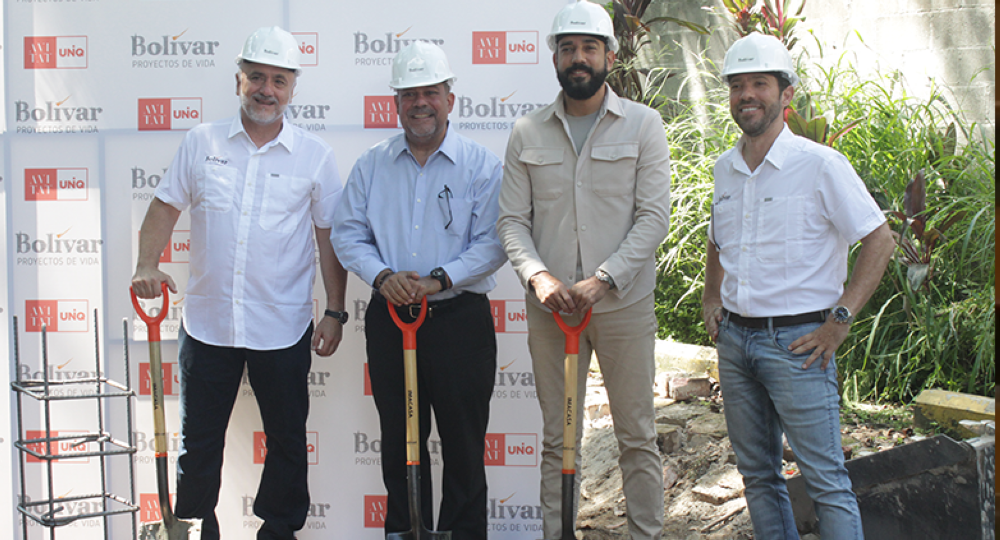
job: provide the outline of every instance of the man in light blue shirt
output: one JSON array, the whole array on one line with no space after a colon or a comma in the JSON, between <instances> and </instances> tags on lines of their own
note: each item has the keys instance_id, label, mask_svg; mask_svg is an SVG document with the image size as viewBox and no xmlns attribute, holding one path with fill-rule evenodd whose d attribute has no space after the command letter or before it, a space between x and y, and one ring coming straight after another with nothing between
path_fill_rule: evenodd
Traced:
<instances>
[{"instance_id":1,"label":"man in light blue shirt","mask_svg":"<svg viewBox=\"0 0 1000 540\"><path fill-rule=\"evenodd\" d=\"M496 366L496 343L493 319L486 294L495 287L494 272L507 261L495 229L502 169L501 161L487 149L449 129L448 118L456 99L450 90L455 80L443 51L430 43L414 42L394 57L391 87L396 91L395 102L403 132L370 148L356 161L334 216L333 246L343 265L374 288L365 318L367 350L372 391L380 417L383 479L388 493L385 529L387 533L410 530L406 484L405 417L402 334L390 318L388 302L407 323L424 297L428 300L428 315L418 332L418 394L420 398L421 500L431 502L430 461L426 445L433 408L441 441L444 464L441 506L437 530L453 531L453 540L487 539L487 491L484 459L486 431ZM430 505L421 507L424 524L433 530Z\"/></svg>"}]
</instances>

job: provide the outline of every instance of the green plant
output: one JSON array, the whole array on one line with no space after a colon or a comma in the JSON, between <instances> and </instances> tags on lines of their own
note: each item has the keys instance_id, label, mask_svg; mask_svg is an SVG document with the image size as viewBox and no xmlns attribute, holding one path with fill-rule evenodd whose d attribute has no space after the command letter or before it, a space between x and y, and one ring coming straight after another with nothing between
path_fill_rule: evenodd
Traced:
<instances>
[{"instance_id":1,"label":"green plant","mask_svg":"<svg viewBox=\"0 0 1000 540\"><path fill-rule=\"evenodd\" d=\"M789 15L792 10L792 0L786 0L775 2L771 0L764 0L761 4L756 0L721 0L730 17L731 25L741 37L757 32L774 36L781 40L790 51L797 42L797 38L792 35L797 24L805 19L802 15L806 0L802 0L794 15Z\"/></svg>"}]
</instances>

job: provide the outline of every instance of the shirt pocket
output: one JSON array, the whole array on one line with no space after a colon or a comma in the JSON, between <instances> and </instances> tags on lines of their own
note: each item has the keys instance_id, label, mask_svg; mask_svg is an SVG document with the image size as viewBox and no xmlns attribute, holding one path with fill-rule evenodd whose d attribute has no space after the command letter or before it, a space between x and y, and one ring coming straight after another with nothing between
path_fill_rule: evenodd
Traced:
<instances>
[{"instance_id":1,"label":"shirt pocket","mask_svg":"<svg viewBox=\"0 0 1000 540\"><path fill-rule=\"evenodd\" d=\"M440 232L449 237L467 238L469 235L469 230L474 203L460 198L450 198L447 203L439 199L439 206L445 207L446 205L450 205L450 213L448 208L443 208L441 214L442 223L439 228Z\"/></svg>"},{"instance_id":2,"label":"shirt pocket","mask_svg":"<svg viewBox=\"0 0 1000 540\"><path fill-rule=\"evenodd\" d=\"M716 245L720 252L733 248L736 244L740 234L739 209L735 200L731 196L727 196L718 201L713 202L711 210L711 239Z\"/></svg>"},{"instance_id":3,"label":"shirt pocket","mask_svg":"<svg viewBox=\"0 0 1000 540\"><path fill-rule=\"evenodd\" d=\"M271 173L265 177L264 191L260 214L260 225L263 229L275 232L290 232L300 220L302 215L308 208L314 183L308 178Z\"/></svg>"},{"instance_id":4,"label":"shirt pocket","mask_svg":"<svg viewBox=\"0 0 1000 540\"><path fill-rule=\"evenodd\" d=\"M197 169L196 185L197 189L196 195L197 208L205 211L228 212L232 205L235 183L238 176L238 170L232 167L210 164L204 164Z\"/></svg>"},{"instance_id":5,"label":"shirt pocket","mask_svg":"<svg viewBox=\"0 0 1000 540\"><path fill-rule=\"evenodd\" d=\"M759 261L769 263L788 263L797 261L802 258L803 250L804 218L806 197L769 197L757 201L756 254Z\"/></svg>"},{"instance_id":6,"label":"shirt pocket","mask_svg":"<svg viewBox=\"0 0 1000 540\"><path fill-rule=\"evenodd\" d=\"M563 172L563 167L565 148L525 147L522 151L518 159L526 165L531 180L532 192L534 198L542 200L551 200L558 199L562 194L568 180Z\"/></svg>"},{"instance_id":7,"label":"shirt pocket","mask_svg":"<svg viewBox=\"0 0 1000 540\"><path fill-rule=\"evenodd\" d=\"M633 142L594 145L591 150L592 180L593 191L600 197L619 197L634 194L636 174L636 166L638 155L638 142Z\"/></svg>"}]
</instances>

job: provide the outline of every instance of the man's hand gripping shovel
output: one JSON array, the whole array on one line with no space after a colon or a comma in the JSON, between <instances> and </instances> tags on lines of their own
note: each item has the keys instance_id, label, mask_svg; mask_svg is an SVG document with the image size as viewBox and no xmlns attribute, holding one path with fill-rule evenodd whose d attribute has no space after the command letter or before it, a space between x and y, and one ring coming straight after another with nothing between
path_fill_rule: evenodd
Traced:
<instances>
[{"instance_id":1,"label":"man's hand gripping shovel","mask_svg":"<svg viewBox=\"0 0 1000 540\"><path fill-rule=\"evenodd\" d=\"M582 321L576 326L569 326L556 311L552 311L555 321L566 337L565 349L564 386L565 405L564 418L562 481L562 532L560 540L575 540L575 532L576 516L574 511L576 444L576 435L578 419L577 387L578 367L579 337L591 319L592 311L588 310Z\"/></svg>"},{"instance_id":2,"label":"man's hand gripping shovel","mask_svg":"<svg viewBox=\"0 0 1000 540\"><path fill-rule=\"evenodd\" d=\"M421 510L420 439L416 341L417 330L426 318L427 308L427 301L425 296L422 300L419 316L412 323L403 323L399 317L393 304L388 302L388 310L397 327L403 332L404 370L406 401L406 450L408 499L411 530L403 532L391 533L387 535L386 540L451 540L451 531L430 531L423 525Z\"/></svg>"},{"instance_id":3,"label":"man's hand gripping shovel","mask_svg":"<svg viewBox=\"0 0 1000 540\"><path fill-rule=\"evenodd\" d=\"M134 291L130 288L132 303L138 315L147 324L150 362L149 363L154 425L154 449L157 477L159 505L163 521L140 524L140 540L199 540L201 536L201 520L186 521L180 520L173 514L169 496L167 441L166 436L160 338L160 324L168 312L168 295L167 282L162 285L162 306L160 311L154 318L144 312Z\"/></svg>"}]
</instances>

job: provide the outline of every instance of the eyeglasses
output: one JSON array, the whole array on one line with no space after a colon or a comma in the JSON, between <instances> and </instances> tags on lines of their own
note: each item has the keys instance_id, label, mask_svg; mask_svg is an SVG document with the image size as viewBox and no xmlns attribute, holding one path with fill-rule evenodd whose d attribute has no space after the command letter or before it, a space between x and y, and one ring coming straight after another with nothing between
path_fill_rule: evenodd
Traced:
<instances>
[{"instance_id":1,"label":"eyeglasses","mask_svg":"<svg viewBox=\"0 0 1000 540\"><path fill-rule=\"evenodd\" d=\"M453 195L446 183L443 190L438 194L439 204L443 214L447 214L447 222L444 227L447 231L453 220L453 216L450 201Z\"/></svg>"}]
</instances>

